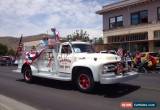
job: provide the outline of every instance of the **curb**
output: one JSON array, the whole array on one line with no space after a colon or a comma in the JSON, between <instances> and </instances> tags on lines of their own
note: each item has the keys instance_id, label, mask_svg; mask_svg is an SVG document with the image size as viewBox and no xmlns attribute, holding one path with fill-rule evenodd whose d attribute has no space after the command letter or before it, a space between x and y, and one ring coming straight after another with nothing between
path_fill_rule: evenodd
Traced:
<instances>
[{"instance_id":1,"label":"curb","mask_svg":"<svg viewBox=\"0 0 160 110\"><path fill-rule=\"evenodd\" d=\"M0 110L11 110L11 108L10 108L5 105L1 103L0 104Z\"/></svg>"},{"instance_id":2,"label":"curb","mask_svg":"<svg viewBox=\"0 0 160 110\"><path fill-rule=\"evenodd\" d=\"M23 103L17 101L8 97L1 95L0 96L0 110L38 110L30 106Z\"/></svg>"}]
</instances>

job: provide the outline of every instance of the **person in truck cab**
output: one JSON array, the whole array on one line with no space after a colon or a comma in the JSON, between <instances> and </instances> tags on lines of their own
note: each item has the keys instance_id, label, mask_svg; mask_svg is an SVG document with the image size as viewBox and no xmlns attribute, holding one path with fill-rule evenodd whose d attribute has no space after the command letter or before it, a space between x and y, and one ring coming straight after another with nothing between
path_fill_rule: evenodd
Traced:
<instances>
[{"instance_id":1,"label":"person in truck cab","mask_svg":"<svg viewBox=\"0 0 160 110\"><path fill-rule=\"evenodd\" d=\"M71 53L71 48L67 45L65 46L63 46L62 49L62 53L67 53L65 54Z\"/></svg>"}]
</instances>

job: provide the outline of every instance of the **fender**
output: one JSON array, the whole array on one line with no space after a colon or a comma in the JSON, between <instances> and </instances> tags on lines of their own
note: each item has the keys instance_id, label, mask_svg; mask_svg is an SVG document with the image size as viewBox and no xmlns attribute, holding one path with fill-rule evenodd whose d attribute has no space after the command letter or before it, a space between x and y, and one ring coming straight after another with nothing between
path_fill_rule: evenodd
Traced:
<instances>
[{"instance_id":1,"label":"fender","mask_svg":"<svg viewBox=\"0 0 160 110\"><path fill-rule=\"evenodd\" d=\"M38 71L38 70L35 66L31 65L30 64L26 62L27 63L24 63L21 69L21 73L23 73L23 70L25 66L29 66L31 69L33 75L37 73Z\"/></svg>"},{"instance_id":2,"label":"fender","mask_svg":"<svg viewBox=\"0 0 160 110\"><path fill-rule=\"evenodd\" d=\"M71 69L71 74L74 72L72 72L74 67L85 67L90 69L92 73L94 81L98 82L99 81L100 71L101 73L100 69L101 71L100 67L102 66L97 62L96 63L93 59L93 61L89 60L81 60L74 62L72 65L70 71ZM99 74L97 74L98 72Z\"/></svg>"}]
</instances>

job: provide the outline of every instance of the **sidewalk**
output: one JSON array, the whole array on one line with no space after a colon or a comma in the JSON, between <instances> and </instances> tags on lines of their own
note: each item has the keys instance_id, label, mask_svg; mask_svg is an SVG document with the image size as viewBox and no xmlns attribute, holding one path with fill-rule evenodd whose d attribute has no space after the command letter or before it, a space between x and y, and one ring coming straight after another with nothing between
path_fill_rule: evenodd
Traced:
<instances>
[{"instance_id":1,"label":"sidewalk","mask_svg":"<svg viewBox=\"0 0 160 110\"><path fill-rule=\"evenodd\" d=\"M0 110L38 110L30 106L24 104L15 100L5 96L1 95L0 96Z\"/></svg>"}]
</instances>

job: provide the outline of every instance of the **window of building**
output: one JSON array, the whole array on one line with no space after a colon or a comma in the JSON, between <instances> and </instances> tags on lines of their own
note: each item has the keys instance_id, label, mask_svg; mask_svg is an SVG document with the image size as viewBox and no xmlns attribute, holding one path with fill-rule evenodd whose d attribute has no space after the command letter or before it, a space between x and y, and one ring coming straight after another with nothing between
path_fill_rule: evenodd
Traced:
<instances>
[{"instance_id":1,"label":"window of building","mask_svg":"<svg viewBox=\"0 0 160 110\"><path fill-rule=\"evenodd\" d=\"M160 7L158 7L157 10L157 17L159 21L160 19Z\"/></svg>"},{"instance_id":2,"label":"window of building","mask_svg":"<svg viewBox=\"0 0 160 110\"><path fill-rule=\"evenodd\" d=\"M139 33L126 35L116 36L109 36L108 39L108 43L119 43L123 42L136 41L142 40L143 41L148 40L148 33L146 32L144 33Z\"/></svg>"},{"instance_id":3,"label":"window of building","mask_svg":"<svg viewBox=\"0 0 160 110\"><path fill-rule=\"evenodd\" d=\"M146 10L142 11L136 12L135 13L131 13L131 24L134 25L145 23L148 23L148 11Z\"/></svg>"},{"instance_id":4,"label":"window of building","mask_svg":"<svg viewBox=\"0 0 160 110\"><path fill-rule=\"evenodd\" d=\"M109 25L111 29L116 27L116 21L115 17L111 18L110 17L109 24Z\"/></svg>"},{"instance_id":5,"label":"window of building","mask_svg":"<svg viewBox=\"0 0 160 110\"><path fill-rule=\"evenodd\" d=\"M160 30L156 31L154 31L154 38L156 39L160 39Z\"/></svg>"},{"instance_id":6,"label":"window of building","mask_svg":"<svg viewBox=\"0 0 160 110\"><path fill-rule=\"evenodd\" d=\"M123 16L117 16L115 17L111 17L109 20L109 28L111 29L123 26Z\"/></svg>"},{"instance_id":7,"label":"window of building","mask_svg":"<svg viewBox=\"0 0 160 110\"><path fill-rule=\"evenodd\" d=\"M118 27L124 26L123 25L123 16L118 16L116 17L117 23L116 22L117 26Z\"/></svg>"},{"instance_id":8,"label":"window of building","mask_svg":"<svg viewBox=\"0 0 160 110\"><path fill-rule=\"evenodd\" d=\"M145 11L141 11L140 14L140 23L148 23L148 11L146 9Z\"/></svg>"},{"instance_id":9,"label":"window of building","mask_svg":"<svg viewBox=\"0 0 160 110\"><path fill-rule=\"evenodd\" d=\"M139 17L138 13L132 13L131 16L131 23L132 25L136 25L139 24Z\"/></svg>"}]
</instances>

